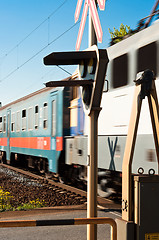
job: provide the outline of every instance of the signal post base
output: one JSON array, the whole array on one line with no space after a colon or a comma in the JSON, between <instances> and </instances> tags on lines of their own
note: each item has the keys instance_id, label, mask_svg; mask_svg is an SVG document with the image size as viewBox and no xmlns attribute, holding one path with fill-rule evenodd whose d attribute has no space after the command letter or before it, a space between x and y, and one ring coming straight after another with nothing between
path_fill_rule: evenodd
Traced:
<instances>
[{"instance_id":1,"label":"signal post base","mask_svg":"<svg viewBox=\"0 0 159 240\"><path fill-rule=\"evenodd\" d=\"M135 232L135 224L131 221L126 221L122 219L116 219L117 227L117 232L118 240L134 240L135 238L134 234Z\"/></svg>"}]
</instances>

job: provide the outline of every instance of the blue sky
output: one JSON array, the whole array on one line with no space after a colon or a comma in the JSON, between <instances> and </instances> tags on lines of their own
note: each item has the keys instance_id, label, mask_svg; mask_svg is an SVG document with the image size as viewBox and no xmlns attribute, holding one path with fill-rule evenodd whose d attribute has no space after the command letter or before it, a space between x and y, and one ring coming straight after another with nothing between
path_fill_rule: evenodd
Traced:
<instances>
[{"instance_id":1,"label":"blue sky","mask_svg":"<svg viewBox=\"0 0 159 240\"><path fill-rule=\"evenodd\" d=\"M8 103L14 100L44 87L43 83L52 80L60 80L70 75L55 66L45 66L43 63L43 57L54 51L70 51L75 50L76 41L78 33L79 24L74 25L74 16L77 0L5 0L0 0L0 81L1 95L0 100L3 105ZM107 0L105 11L99 11L99 15L103 31L103 42L97 46L100 48L107 48L110 38L108 28L119 28L121 23L126 24L133 29L137 26L137 22L142 18L149 15L156 0L135 0L131 1L121 0ZM87 19L80 49L83 50L88 47L88 19ZM65 69L72 74L76 67L64 66ZM82 14L83 6L82 7L80 18Z\"/></svg>"}]
</instances>

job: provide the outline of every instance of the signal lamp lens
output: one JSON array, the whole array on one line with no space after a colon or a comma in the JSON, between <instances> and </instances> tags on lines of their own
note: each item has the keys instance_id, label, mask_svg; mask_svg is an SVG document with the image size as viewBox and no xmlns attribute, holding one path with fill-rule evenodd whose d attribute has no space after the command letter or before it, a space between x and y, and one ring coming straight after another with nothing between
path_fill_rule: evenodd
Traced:
<instances>
[{"instance_id":1,"label":"signal lamp lens","mask_svg":"<svg viewBox=\"0 0 159 240\"><path fill-rule=\"evenodd\" d=\"M92 85L86 85L88 86L84 86L82 89L82 98L84 103L86 107L87 110L90 104L92 92Z\"/></svg>"},{"instance_id":2,"label":"signal lamp lens","mask_svg":"<svg viewBox=\"0 0 159 240\"><path fill-rule=\"evenodd\" d=\"M86 76L87 70L87 66L85 62L85 61L82 60L80 65L79 66L79 71L81 78L84 78Z\"/></svg>"},{"instance_id":3,"label":"signal lamp lens","mask_svg":"<svg viewBox=\"0 0 159 240\"><path fill-rule=\"evenodd\" d=\"M96 69L96 59L92 58L89 60L88 67L88 73L90 74L94 74Z\"/></svg>"}]
</instances>

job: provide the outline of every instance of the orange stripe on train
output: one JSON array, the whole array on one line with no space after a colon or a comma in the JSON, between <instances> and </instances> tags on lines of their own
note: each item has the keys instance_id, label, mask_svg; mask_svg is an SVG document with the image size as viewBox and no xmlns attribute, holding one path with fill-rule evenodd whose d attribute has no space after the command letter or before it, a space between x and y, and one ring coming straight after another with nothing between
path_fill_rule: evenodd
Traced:
<instances>
[{"instance_id":1,"label":"orange stripe on train","mask_svg":"<svg viewBox=\"0 0 159 240\"><path fill-rule=\"evenodd\" d=\"M56 151L62 151L63 149L63 137L56 137Z\"/></svg>"},{"instance_id":2,"label":"orange stripe on train","mask_svg":"<svg viewBox=\"0 0 159 240\"><path fill-rule=\"evenodd\" d=\"M49 137L26 137L24 138L10 138L10 147L28 148L35 149L50 150L51 140L50 142L51 138Z\"/></svg>"},{"instance_id":3,"label":"orange stripe on train","mask_svg":"<svg viewBox=\"0 0 159 240\"><path fill-rule=\"evenodd\" d=\"M7 146L7 138L0 138L0 146Z\"/></svg>"}]
</instances>

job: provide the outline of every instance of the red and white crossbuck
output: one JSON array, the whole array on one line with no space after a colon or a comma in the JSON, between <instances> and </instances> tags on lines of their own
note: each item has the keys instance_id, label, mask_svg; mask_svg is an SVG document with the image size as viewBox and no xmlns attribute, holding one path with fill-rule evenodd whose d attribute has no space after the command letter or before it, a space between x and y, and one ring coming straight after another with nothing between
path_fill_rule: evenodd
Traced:
<instances>
[{"instance_id":1,"label":"red and white crossbuck","mask_svg":"<svg viewBox=\"0 0 159 240\"><path fill-rule=\"evenodd\" d=\"M96 5L95 0L85 0L84 7L82 15L81 22L78 34L76 45L76 50L79 50L81 42L84 29L87 15L88 9L88 7L90 7L90 11L93 22L94 27L96 34L98 42L102 42L102 38L103 34L99 18ZM83 0L78 0L75 13L75 22L77 22L79 18L80 13ZM104 10L105 8L105 0L97 0L100 10Z\"/></svg>"}]
</instances>

